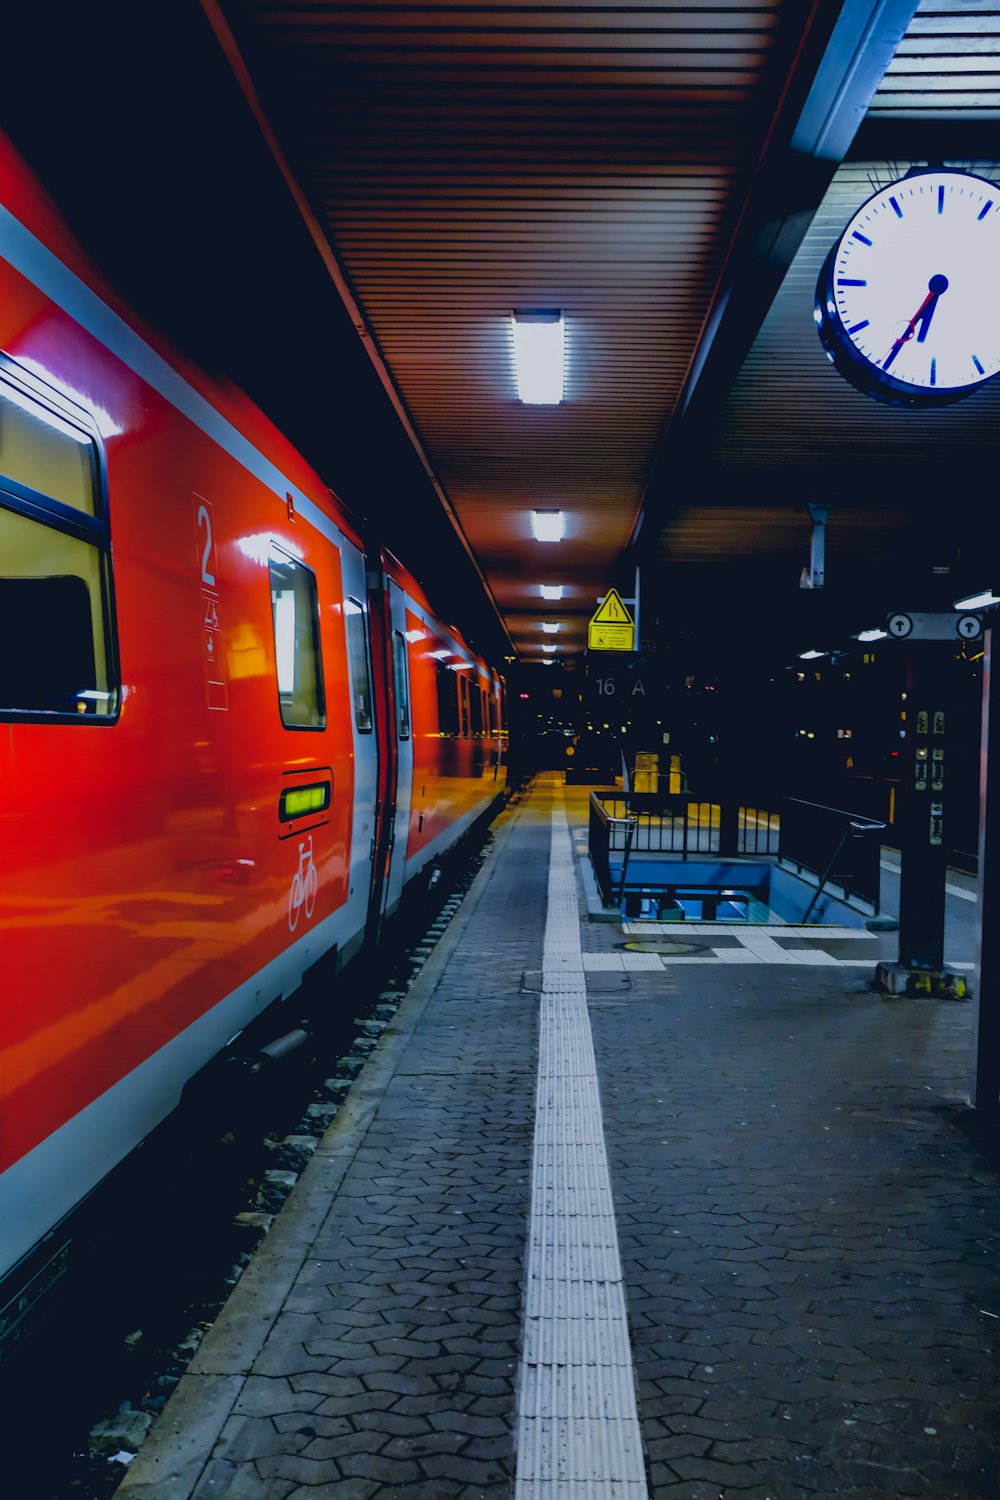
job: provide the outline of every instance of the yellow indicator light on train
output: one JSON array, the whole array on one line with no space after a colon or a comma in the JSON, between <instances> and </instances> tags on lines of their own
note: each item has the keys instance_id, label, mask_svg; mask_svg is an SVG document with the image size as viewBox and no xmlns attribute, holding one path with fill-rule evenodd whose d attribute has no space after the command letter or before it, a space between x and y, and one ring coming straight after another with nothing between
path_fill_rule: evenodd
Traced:
<instances>
[{"instance_id":1,"label":"yellow indicator light on train","mask_svg":"<svg viewBox=\"0 0 1000 1500\"><path fill-rule=\"evenodd\" d=\"M282 793L280 816L283 821L289 820L325 810L329 806L330 796L329 782L287 790Z\"/></svg>"}]
</instances>

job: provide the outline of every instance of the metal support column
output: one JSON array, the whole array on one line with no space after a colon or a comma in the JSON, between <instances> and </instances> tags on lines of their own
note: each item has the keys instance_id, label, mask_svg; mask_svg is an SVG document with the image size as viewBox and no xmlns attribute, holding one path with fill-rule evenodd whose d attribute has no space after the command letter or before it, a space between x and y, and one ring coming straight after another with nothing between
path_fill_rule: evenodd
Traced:
<instances>
[{"instance_id":1,"label":"metal support column","mask_svg":"<svg viewBox=\"0 0 1000 1500\"><path fill-rule=\"evenodd\" d=\"M951 768L947 753L949 723L948 668L954 647L941 641L923 641L910 646L906 674L906 730L902 793L899 803L898 824L901 836L901 860L898 963L877 965L878 986L891 993L922 994L961 998L967 994L967 983L960 975L946 970L944 962L946 856L945 788Z\"/></svg>"},{"instance_id":2,"label":"metal support column","mask_svg":"<svg viewBox=\"0 0 1000 1500\"><path fill-rule=\"evenodd\" d=\"M976 975L974 987L976 1014L973 1035L973 1104L987 1116L1000 1116L1000 683L991 684L991 651L994 629L986 630L983 665L983 700L980 771L980 809L978 887L978 934Z\"/></svg>"},{"instance_id":3,"label":"metal support column","mask_svg":"<svg viewBox=\"0 0 1000 1500\"><path fill-rule=\"evenodd\" d=\"M944 933L946 861L943 812L944 746L948 717L944 700L946 658L951 655L950 649L928 641L911 647L905 676L907 723L903 785L901 801L902 858L899 923L899 965L912 969L940 970L944 963Z\"/></svg>"}]
</instances>

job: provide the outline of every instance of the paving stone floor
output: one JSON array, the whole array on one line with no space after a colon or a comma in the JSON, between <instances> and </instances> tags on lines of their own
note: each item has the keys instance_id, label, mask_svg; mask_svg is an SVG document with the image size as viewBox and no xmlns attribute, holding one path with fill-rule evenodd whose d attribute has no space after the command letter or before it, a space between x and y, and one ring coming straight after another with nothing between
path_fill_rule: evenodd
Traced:
<instances>
[{"instance_id":1,"label":"paving stone floor","mask_svg":"<svg viewBox=\"0 0 1000 1500\"><path fill-rule=\"evenodd\" d=\"M1000 1175L963 1130L971 1006L877 997L860 970L760 964L588 973L589 1002L628 1299L650 1500L879 1500L886 1496L995 1500L1000 1496ZM542 780L505 818L493 853L271 1234L119 1492L125 1500L299 1500L509 1500L515 1490L514 1415L533 1128L538 1000L552 785ZM623 938L617 925L590 923L582 934L586 953L614 953ZM586 792L566 789L567 812L578 827L585 818Z\"/></svg>"},{"instance_id":2,"label":"paving stone floor","mask_svg":"<svg viewBox=\"0 0 1000 1500\"><path fill-rule=\"evenodd\" d=\"M971 1007L958 1003L877 996L857 970L762 966L635 973L625 994L591 996L591 1016L624 1265L651 1492L677 1500L913 1496L939 1500L995 1500L1000 1492L1000 1177L965 1134Z\"/></svg>"}]
</instances>

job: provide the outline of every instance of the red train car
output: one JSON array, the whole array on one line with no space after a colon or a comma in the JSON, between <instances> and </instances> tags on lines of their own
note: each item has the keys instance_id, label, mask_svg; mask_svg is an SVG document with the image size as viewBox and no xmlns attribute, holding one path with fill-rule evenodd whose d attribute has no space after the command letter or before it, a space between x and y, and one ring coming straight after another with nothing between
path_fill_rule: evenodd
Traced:
<instances>
[{"instance_id":1,"label":"red train car","mask_svg":"<svg viewBox=\"0 0 1000 1500\"><path fill-rule=\"evenodd\" d=\"M188 1081L325 956L345 965L399 904L405 886L484 812L504 787L501 680L433 611L415 579L388 553L362 536L308 465L250 403L219 391L140 326L102 285L13 151L0 140L0 1013L0 1338L14 1342L33 1295L61 1273L68 1240L57 1226L174 1109Z\"/></svg>"}]
</instances>

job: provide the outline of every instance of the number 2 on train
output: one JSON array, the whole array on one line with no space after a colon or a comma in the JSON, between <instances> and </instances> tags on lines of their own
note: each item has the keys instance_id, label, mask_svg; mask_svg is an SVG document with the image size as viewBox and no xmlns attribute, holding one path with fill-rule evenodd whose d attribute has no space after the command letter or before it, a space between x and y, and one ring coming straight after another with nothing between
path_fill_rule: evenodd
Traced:
<instances>
[{"instance_id":1,"label":"number 2 on train","mask_svg":"<svg viewBox=\"0 0 1000 1500\"><path fill-rule=\"evenodd\" d=\"M209 563L216 567L213 554L214 547L210 504L202 500L197 509L197 526L200 545L203 524L205 533L203 548L201 555L201 582L205 585L214 589L216 585L215 573L210 570Z\"/></svg>"}]
</instances>

